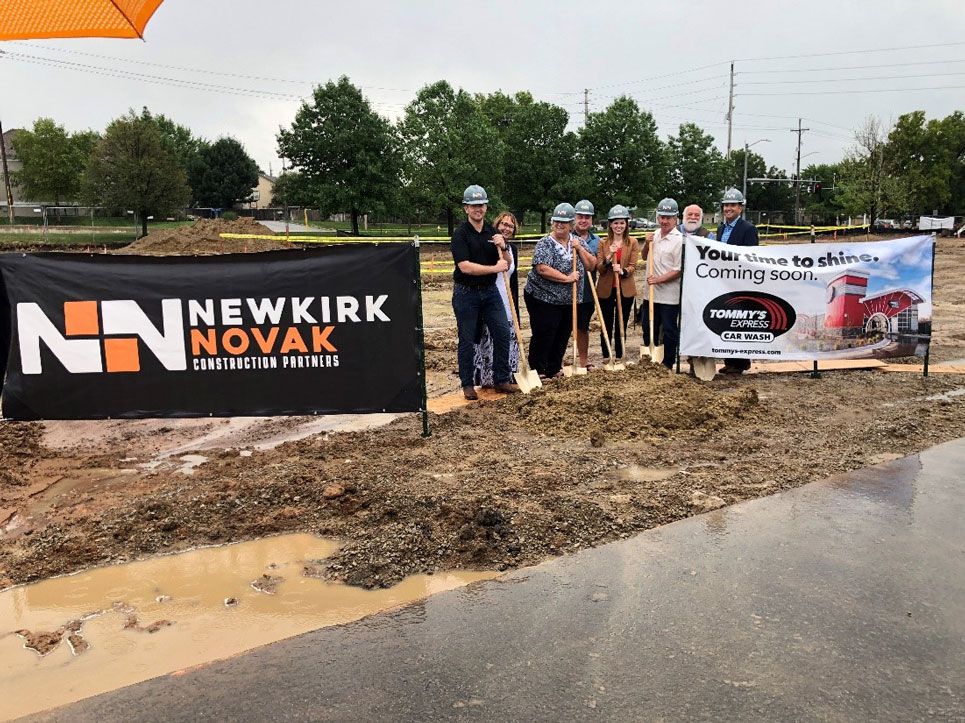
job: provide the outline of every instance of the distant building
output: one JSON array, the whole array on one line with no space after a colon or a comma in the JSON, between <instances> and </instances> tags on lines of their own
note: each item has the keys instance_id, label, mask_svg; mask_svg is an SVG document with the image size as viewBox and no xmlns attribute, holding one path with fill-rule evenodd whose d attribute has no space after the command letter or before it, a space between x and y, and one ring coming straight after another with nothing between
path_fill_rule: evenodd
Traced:
<instances>
[{"instance_id":1,"label":"distant building","mask_svg":"<svg viewBox=\"0 0 965 723\"><path fill-rule=\"evenodd\" d=\"M18 158L14 149L12 141L23 129L11 129L3 132L2 141L6 152L8 172L12 173L22 170L23 166ZM3 177L3 169L0 165L0 205L6 207L6 193L4 189L6 181ZM11 183L11 187L14 204L29 203L29 200L22 199L17 186Z\"/></svg>"},{"instance_id":2,"label":"distant building","mask_svg":"<svg viewBox=\"0 0 965 723\"><path fill-rule=\"evenodd\" d=\"M258 183L252 190L252 196L246 201L238 205L247 208L254 209L271 208L271 200L276 178L259 171Z\"/></svg>"}]
</instances>

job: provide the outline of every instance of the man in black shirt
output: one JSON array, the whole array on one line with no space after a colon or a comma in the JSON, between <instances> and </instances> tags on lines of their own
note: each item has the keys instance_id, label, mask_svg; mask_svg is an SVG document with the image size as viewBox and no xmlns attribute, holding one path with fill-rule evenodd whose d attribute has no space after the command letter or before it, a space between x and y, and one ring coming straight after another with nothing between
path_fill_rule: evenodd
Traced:
<instances>
[{"instance_id":1,"label":"man in black shirt","mask_svg":"<svg viewBox=\"0 0 965 723\"><path fill-rule=\"evenodd\" d=\"M512 383L509 362L509 327L505 310L496 286L497 274L508 270L508 263L503 254L506 244L504 239L485 218L488 205L488 197L484 189L477 185L471 185L464 192L463 207L468 219L456 229L451 239L451 249L455 265L453 297L452 303L458 330L458 363L460 380L466 400L479 399L473 385L474 361L474 337L480 321L486 325L493 342L493 378L495 390L504 393L519 392L518 386Z\"/></svg>"}]
</instances>

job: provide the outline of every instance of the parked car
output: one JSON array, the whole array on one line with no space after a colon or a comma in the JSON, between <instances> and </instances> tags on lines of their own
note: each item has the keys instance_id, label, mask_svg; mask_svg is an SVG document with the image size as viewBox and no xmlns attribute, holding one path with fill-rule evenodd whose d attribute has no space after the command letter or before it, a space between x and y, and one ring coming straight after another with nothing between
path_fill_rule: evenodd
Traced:
<instances>
[{"instance_id":1,"label":"parked car","mask_svg":"<svg viewBox=\"0 0 965 723\"><path fill-rule=\"evenodd\" d=\"M629 227L636 230L652 230L657 228L657 224L646 218L630 218Z\"/></svg>"},{"instance_id":2,"label":"parked car","mask_svg":"<svg viewBox=\"0 0 965 723\"><path fill-rule=\"evenodd\" d=\"M893 219L876 219L872 226L872 230L876 231L900 229L900 227L897 221Z\"/></svg>"}]
</instances>

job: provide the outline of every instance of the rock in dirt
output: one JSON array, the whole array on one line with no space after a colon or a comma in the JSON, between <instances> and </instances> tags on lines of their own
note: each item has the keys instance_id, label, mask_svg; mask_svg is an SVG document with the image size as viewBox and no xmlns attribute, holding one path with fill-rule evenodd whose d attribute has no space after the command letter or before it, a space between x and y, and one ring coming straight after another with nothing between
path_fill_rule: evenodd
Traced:
<instances>
[{"instance_id":1,"label":"rock in dirt","mask_svg":"<svg viewBox=\"0 0 965 723\"><path fill-rule=\"evenodd\" d=\"M724 499L716 495L709 495L701 491L694 491L691 496L690 501L690 505L698 512L705 512L715 510L723 507L727 505Z\"/></svg>"},{"instance_id":2,"label":"rock in dirt","mask_svg":"<svg viewBox=\"0 0 965 723\"><path fill-rule=\"evenodd\" d=\"M123 628L151 634L155 633L164 628L174 624L171 620L159 620L145 626L140 624L137 615L129 615L126 620Z\"/></svg>"},{"instance_id":3,"label":"rock in dirt","mask_svg":"<svg viewBox=\"0 0 965 723\"><path fill-rule=\"evenodd\" d=\"M61 627L54 631L50 632L33 632L26 629L15 631L16 635L24 639L24 647L28 649L33 650L41 656L47 655L59 646L65 632L65 628Z\"/></svg>"},{"instance_id":4,"label":"rock in dirt","mask_svg":"<svg viewBox=\"0 0 965 723\"><path fill-rule=\"evenodd\" d=\"M339 484L332 484L327 486L323 489L322 496L325 499L335 499L344 495L345 489L343 485Z\"/></svg>"},{"instance_id":5,"label":"rock in dirt","mask_svg":"<svg viewBox=\"0 0 965 723\"><path fill-rule=\"evenodd\" d=\"M284 578L280 576L275 576L267 574L263 574L261 577L251 582L251 587L255 590L267 594L275 594L280 583L284 581Z\"/></svg>"}]
</instances>

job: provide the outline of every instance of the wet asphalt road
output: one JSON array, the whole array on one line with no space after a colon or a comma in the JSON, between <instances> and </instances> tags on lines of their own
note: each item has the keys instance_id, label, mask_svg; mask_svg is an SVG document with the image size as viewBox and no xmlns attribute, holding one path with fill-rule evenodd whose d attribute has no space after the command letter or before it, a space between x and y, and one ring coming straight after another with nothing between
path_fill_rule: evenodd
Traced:
<instances>
[{"instance_id":1,"label":"wet asphalt road","mask_svg":"<svg viewBox=\"0 0 965 723\"><path fill-rule=\"evenodd\" d=\"M156 679L35 717L39 720L76 721L312 720L371 721L497 720L502 721L965 721L965 440L959 440L915 456L675 523L637 536L337 628L324 629L178 675Z\"/></svg>"}]
</instances>

